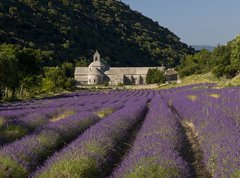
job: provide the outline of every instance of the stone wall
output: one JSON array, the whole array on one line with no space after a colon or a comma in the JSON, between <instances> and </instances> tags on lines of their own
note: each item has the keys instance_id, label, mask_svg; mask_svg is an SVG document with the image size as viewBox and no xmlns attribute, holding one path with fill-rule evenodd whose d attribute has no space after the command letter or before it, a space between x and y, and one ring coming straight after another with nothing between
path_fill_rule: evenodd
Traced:
<instances>
[{"instance_id":1,"label":"stone wall","mask_svg":"<svg viewBox=\"0 0 240 178\"><path fill-rule=\"evenodd\" d=\"M109 82L110 85L117 85L121 83L121 84L130 85L146 85L146 77L149 69L154 69L156 68L162 71L164 71L164 67L113 67L108 70L109 71L103 72L102 70L102 73L101 80L97 81L98 82L102 82L97 84L101 84L105 82ZM87 67L76 67L75 72L75 78L78 82L80 84L86 84L88 83L89 75L90 75ZM91 79L96 80L93 75L92 77L91 75Z\"/></svg>"}]
</instances>

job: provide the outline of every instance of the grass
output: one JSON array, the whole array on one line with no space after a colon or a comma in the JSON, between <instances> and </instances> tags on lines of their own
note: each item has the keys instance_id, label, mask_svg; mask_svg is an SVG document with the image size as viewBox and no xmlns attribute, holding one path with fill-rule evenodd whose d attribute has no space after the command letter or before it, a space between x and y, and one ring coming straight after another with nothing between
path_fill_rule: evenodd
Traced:
<instances>
[{"instance_id":1,"label":"grass","mask_svg":"<svg viewBox=\"0 0 240 178\"><path fill-rule=\"evenodd\" d=\"M95 178L99 177L100 172L98 166L97 161L95 158L88 155L80 154L76 154L75 152L76 156L66 154L60 161L58 161L51 166L48 169L38 176L39 178L58 177L69 177L73 178L88 177ZM95 155L101 154L105 154L105 152L104 148L99 146L96 142L92 141L85 144L84 145L84 150L88 150L89 153Z\"/></svg>"},{"instance_id":2,"label":"grass","mask_svg":"<svg viewBox=\"0 0 240 178\"><path fill-rule=\"evenodd\" d=\"M110 108L105 108L101 110L96 112L97 115L101 118L103 118L107 116L113 112L114 112L114 109Z\"/></svg>"},{"instance_id":3,"label":"grass","mask_svg":"<svg viewBox=\"0 0 240 178\"><path fill-rule=\"evenodd\" d=\"M14 101L23 101L35 99L41 99L49 97L57 96L65 94L68 94L74 92L74 91L75 90L71 91L60 89L58 89L58 90L50 92L51 91L47 92L37 92L33 94L27 94L23 96L21 94L21 96L17 94L15 98L11 98L11 97L0 99L0 103L10 103ZM11 94L8 95L11 96ZM77 89L76 91L78 91Z\"/></svg>"},{"instance_id":4,"label":"grass","mask_svg":"<svg viewBox=\"0 0 240 178\"><path fill-rule=\"evenodd\" d=\"M24 128L20 126L12 125L8 125L8 126L1 129L0 132L0 136L4 138L7 142L10 142L20 138L28 133L28 131Z\"/></svg>"},{"instance_id":5,"label":"grass","mask_svg":"<svg viewBox=\"0 0 240 178\"><path fill-rule=\"evenodd\" d=\"M219 146L215 144L212 144L211 146L211 150L208 150L211 152L210 156L208 160L207 166L209 171L210 171L210 172L213 177L215 170L216 170L218 161L217 160L217 155L216 153L219 148Z\"/></svg>"},{"instance_id":6,"label":"grass","mask_svg":"<svg viewBox=\"0 0 240 178\"><path fill-rule=\"evenodd\" d=\"M219 83L220 80L217 78L211 73L204 73L206 74L201 74L193 75L186 77L181 81L184 83L190 84L201 83Z\"/></svg>"},{"instance_id":7,"label":"grass","mask_svg":"<svg viewBox=\"0 0 240 178\"><path fill-rule=\"evenodd\" d=\"M230 85L236 86L240 86L240 75L237 76L231 80Z\"/></svg>"},{"instance_id":8,"label":"grass","mask_svg":"<svg viewBox=\"0 0 240 178\"><path fill-rule=\"evenodd\" d=\"M165 166L160 165L152 162L147 162L144 164L139 163L136 167L135 165L134 169L130 172L123 176L123 178L144 178L148 177L155 178L170 178L179 177L179 173L178 169L169 165Z\"/></svg>"},{"instance_id":9,"label":"grass","mask_svg":"<svg viewBox=\"0 0 240 178\"><path fill-rule=\"evenodd\" d=\"M10 158L8 157L6 157L2 155L0 155L0 177L5 177L20 178L27 177L27 171L19 164Z\"/></svg>"},{"instance_id":10,"label":"grass","mask_svg":"<svg viewBox=\"0 0 240 178\"><path fill-rule=\"evenodd\" d=\"M38 178L46 178L53 177L57 178L64 177L79 178L84 177L95 178L99 177L99 170L95 159L83 156L82 155L79 159L79 155L74 158L65 160L65 159L62 160L50 167L50 169L42 174L39 175Z\"/></svg>"},{"instance_id":11,"label":"grass","mask_svg":"<svg viewBox=\"0 0 240 178\"><path fill-rule=\"evenodd\" d=\"M202 136L199 135L199 133L192 122L186 120L182 120L181 122L181 126L183 127L186 137L189 143L191 152L192 152L191 157L190 165L192 165L194 169L194 177L213 177L204 163L204 159L203 152L201 149L200 140ZM215 166L212 164L211 162L212 166Z\"/></svg>"},{"instance_id":12,"label":"grass","mask_svg":"<svg viewBox=\"0 0 240 178\"><path fill-rule=\"evenodd\" d=\"M232 175L231 178L239 178L240 176L240 170L235 171Z\"/></svg>"},{"instance_id":13,"label":"grass","mask_svg":"<svg viewBox=\"0 0 240 178\"><path fill-rule=\"evenodd\" d=\"M218 78L213 75L213 74L209 72L210 73L198 74L193 75L183 78L181 82L182 83L170 83L169 85L163 86L158 87L161 89L167 89L182 86L195 84L202 83L215 83L219 86L217 87L220 88L231 86L239 86L240 84L240 75L239 75L232 79L228 79L225 77Z\"/></svg>"},{"instance_id":14,"label":"grass","mask_svg":"<svg viewBox=\"0 0 240 178\"><path fill-rule=\"evenodd\" d=\"M5 121L4 118L0 117L0 128L4 125Z\"/></svg>"},{"instance_id":15,"label":"grass","mask_svg":"<svg viewBox=\"0 0 240 178\"><path fill-rule=\"evenodd\" d=\"M65 111L65 112L58 115L50 119L51 122L56 122L60 120L64 119L76 113L73 111Z\"/></svg>"},{"instance_id":16,"label":"grass","mask_svg":"<svg viewBox=\"0 0 240 178\"><path fill-rule=\"evenodd\" d=\"M97 143L96 141L91 141L89 142L84 144L84 150L88 150L89 153L92 154L104 155L105 153L105 147L100 147Z\"/></svg>"},{"instance_id":17,"label":"grass","mask_svg":"<svg viewBox=\"0 0 240 178\"><path fill-rule=\"evenodd\" d=\"M49 130L51 131L45 132L47 133L43 132L41 133L37 136L36 140L37 139L39 143L45 147L49 148L48 149L48 152L50 152L54 151L54 147L55 148L59 145L60 145L62 139L63 139L60 133L56 132Z\"/></svg>"},{"instance_id":18,"label":"grass","mask_svg":"<svg viewBox=\"0 0 240 178\"><path fill-rule=\"evenodd\" d=\"M213 98L217 99L222 95L215 93L211 93L213 94L208 95Z\"/></svg>"},{"instance_id":19,"label":"grass","mask_svg":"<svg viewBox=\"0 0 240 178\"><path fill-rule=\"evenodd\" d=\"M84 143L83 147L80 151L78 150L75 152L71 152L73 153L66 154L62 157L59 157L59 160L50 166L43 172L38 176L36 176L40 178L57 177L66 177L77 178L86 177L97 178L99 177L101 173L101 169L99 169L99 165L96 158L97 155L106 155L106 151L107 145L101 146L95 141L93 140L88 142ZM82 150L87 150L85 151L79 152ZM87 152L89 154L84 154Z\"/></svg>"},{"instance_id":20,"label":"grass","mask_svg":"<svg viewBox=\"0 0 240 178\"><path fill-rule=\"evenodd\" d=\"M188 95L187 98L191 100L192 101L193 101L197 100L198 96L194 95Z\"/></svg>"}]
</instances>

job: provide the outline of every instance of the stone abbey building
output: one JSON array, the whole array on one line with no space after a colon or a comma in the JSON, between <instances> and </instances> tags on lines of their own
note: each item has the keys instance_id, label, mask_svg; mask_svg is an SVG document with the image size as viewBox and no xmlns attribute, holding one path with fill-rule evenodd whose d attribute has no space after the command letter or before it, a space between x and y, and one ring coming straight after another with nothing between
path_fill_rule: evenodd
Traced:
<instances>
[{"instance_id":1,"label":"stone abbey building","mask_svg":"<svg viewBox=\"0 0 240 178\"><path fill-rule=\"evenodd\" d=\"M75 79L78 83L78 85L94 85L107 83L110 85L117 85L121 83L121 84L128 85L142 85L146 84L146 77L149 69L152 68L150 69L156 68L162 71L165 71L165 73L167 80L177 80L177 72L173 70L167 70L166 72L164 67L111 67L102 61L101 60L100 55L97 50L93 56L93 62L87 67L77 67L76 66L74 76L75 74ZM172 74L168 76L169 75L167 73Z\"/></svg>"}]
</instances>

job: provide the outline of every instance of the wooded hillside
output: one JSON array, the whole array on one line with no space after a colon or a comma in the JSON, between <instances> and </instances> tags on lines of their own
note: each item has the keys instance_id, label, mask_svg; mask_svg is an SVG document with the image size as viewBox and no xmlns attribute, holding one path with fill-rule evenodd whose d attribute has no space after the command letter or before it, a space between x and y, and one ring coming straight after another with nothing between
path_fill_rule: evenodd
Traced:
<instances>
[{"instance_id":1,"label":"wooded hillside","mask_svg":"<svg viewBox=\"0 0 240 178\"><path fill-rule=\"evenodd\" d=\"M137 12L132 10L124 3L114 0L21 0L2 0L0 3L0 43L15 44L30 48L54 52L54 60L49 61L47 65L58 65L64 61L73 62L80 61L86 59L88 63L94 51L98 49L107 62L113 66L144 66L161 65L174 66L180 63L180 59L183 55L193 53L193 49L189 48L186 44L180 42L180 39L166 28L162 27L157 23Z\"/></svg>"}]
</instances>

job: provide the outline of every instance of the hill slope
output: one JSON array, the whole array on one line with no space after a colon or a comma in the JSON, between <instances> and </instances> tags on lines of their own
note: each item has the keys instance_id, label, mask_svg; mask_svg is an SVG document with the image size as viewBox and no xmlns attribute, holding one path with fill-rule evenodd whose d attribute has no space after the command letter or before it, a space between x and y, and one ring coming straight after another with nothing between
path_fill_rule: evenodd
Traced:
<instances>
[{"instance_id":1,"label":"hill slope","mask_svg":"<svg viewBox=\"0 0 240 178\"><path fill-rule=\"evenodd\" d=\"M121 2L114 0L41 0L4 0L0 2L0 43L7 43L20 44L27 47L38 48L44 50L50 50L54 51L56 61L76 61L85 56L89 61L94 50L98 49L107 62L113 66L147 66L165 64L163 65L174 66L178 64L181 56L187 54L192 53L193 49L189 48L186 44L180 42L180 39L166 28L159 26L157 23L135 11L133 11L126 5Z\"/></svg>"}]
</instances>

